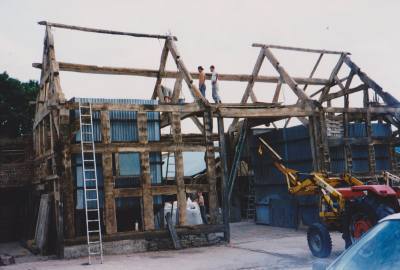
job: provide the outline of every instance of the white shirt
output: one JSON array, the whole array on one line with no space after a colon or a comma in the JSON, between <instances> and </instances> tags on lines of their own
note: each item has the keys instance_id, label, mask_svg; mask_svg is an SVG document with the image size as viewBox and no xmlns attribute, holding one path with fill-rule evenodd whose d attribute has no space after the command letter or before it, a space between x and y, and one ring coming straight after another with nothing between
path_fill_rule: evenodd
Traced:
<instances>
[{"instance_id":1,"label":"white shirt","mask_svg":"<svg viewBox=\"0 0 400 270\"><path fill-rule=\"evenodd\" d=\"M218 79L218 75L214 70L211 75L211 82L213 86L217 86Z\"/></svg>"}]
</instances>

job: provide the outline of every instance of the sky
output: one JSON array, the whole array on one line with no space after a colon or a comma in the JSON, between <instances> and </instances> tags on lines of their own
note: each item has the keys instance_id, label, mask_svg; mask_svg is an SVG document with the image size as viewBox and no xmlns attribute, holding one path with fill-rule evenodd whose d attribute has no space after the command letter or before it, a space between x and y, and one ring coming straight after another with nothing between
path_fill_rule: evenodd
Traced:
<instances>
[{"instance_id":1,"label":"sky","mask_svg":"<svg viewBox=\"0 0 400 270\"><path fill-rule=\"evenodd\" d=\"M400 54L399 17L400 1L396 0L375 1L371 0L306 0L300 1L278 0L256 0L246 1L228 0L214 1L208 0L198 1L158 0L154 1L124 0L107 1L101 0L70 0L66 1L44 0L0 0L0 72L6 71L12 76L22 80L39 79L40 71L31 67L33 62L40 62L43 48L44 27L36 23L43 20L75 25L133 32L161 34L170 33L178 37L177 45L188 68L194 71L199 64L207 68L213 63L219 73L246 73L250 75L260 49L251 46L254 42L270 44L326 49L351 52L354 61L387 91L400 99L400 83L398 79ZM58 29L54 29L56 56L58 61L109 66L138 67L158 69L163 41L159 40L103 35ZM87 75L62 71L60 77L63 90L68 99L75 96L88 97L146 98L151 96L156 79L109 75ZM292 76L308 76L318 55L312 54L298 56L292 53L284 54L277 50L276 55ZM246 83L220 82L220 92L223 102L240 102ZM272 99L274 87L256 83L255 91L260 100L268 102ZM327 77L334 64L334 59L326 57L315 77ZM279 101L286 103L294 103L296 99L289 89L284 89ZM277 75L267 62L261 70L261 75ZM166 69L176 70L170 56ZM188 102L191 98L189 92L185 88L183 96ZM173 80L165 80L164 85L173 87ZM211 100L211 91L208 85L207 97Z\"/></svg>"}]
</instances>

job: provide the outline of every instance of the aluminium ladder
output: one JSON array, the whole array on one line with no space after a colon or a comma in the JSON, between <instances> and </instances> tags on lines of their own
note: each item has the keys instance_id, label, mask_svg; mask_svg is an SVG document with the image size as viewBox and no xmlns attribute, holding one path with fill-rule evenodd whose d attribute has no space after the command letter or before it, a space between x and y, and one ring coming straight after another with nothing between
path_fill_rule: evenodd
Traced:
<instances>
[{"instance_id":1,"label":"aluminium ladder","mask_svg":"<svg viewBox=\"0 0 400 270\"><path fill-rule=\"evenodd\" d=\"M256 202L255 193L255 188L254 177L253 175L249 175L247 176L248 180L248 192L247 203L246 216L247 220L251 220L254 221L256 217L256 205L255 200Z\"/></svg>"},{"instance_id":2,"label":"aluminium ladder","mask_svg":"<svg viewBox=\"0 0 400 270\"><path fill-rule=\"evenodd\" d=\"M98 186L96 166L95 149L93 127L93 123L92 108L90 102L82 103L79 99L80 137L83 177L84 195L85 209L88 252L88 263L91 264L91 257L100 256L101 263L103 263L103 252L102 239L99 204Z\"/></svg>"},{"instance_id":3,"label":"aluminium ladder","mask_svg":"<svg viewBox=\"0 0 400 270\"><path fill-rule=\"evenodd\" d=\"M167 181L171 180L169 178L169 176L171 173L174 180L175 178L175 156L174 152L167 152L166 168L165 173L165 180ZM172 135L172 125L170 128L170 135Z\"/></svg>"}]
</instances>

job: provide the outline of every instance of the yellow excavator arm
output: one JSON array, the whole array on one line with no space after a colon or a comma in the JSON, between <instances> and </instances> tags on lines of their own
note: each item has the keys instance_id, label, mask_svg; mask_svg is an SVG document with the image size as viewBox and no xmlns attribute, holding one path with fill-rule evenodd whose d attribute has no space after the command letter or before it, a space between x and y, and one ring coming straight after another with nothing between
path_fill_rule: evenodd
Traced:
<instances>
[{"instance_id":1,"label":"yellow excavator arm","mask_svg":"<svg viewBox=\"0 0 400 270\"><path fill-rule=\"evenodd\" d=\"M259 137L261 144L258 150L259 154L263 155L262 149L263 147L267 149L273 161L273 165L285 176L289 193L297 195L315 195L320 194L322 198L331 209L334 215L336 215L344 209L345 201L342 195L335 187L341 180L337 178L330 178L322 173L311 173L304 179L300 180L298 171L286 167L283 163L283 159L266 141ZM350 185L355 185L362 184L362 182L355 178L349 175L344 175L343 180Z\"/></svg>"}]
</instances>

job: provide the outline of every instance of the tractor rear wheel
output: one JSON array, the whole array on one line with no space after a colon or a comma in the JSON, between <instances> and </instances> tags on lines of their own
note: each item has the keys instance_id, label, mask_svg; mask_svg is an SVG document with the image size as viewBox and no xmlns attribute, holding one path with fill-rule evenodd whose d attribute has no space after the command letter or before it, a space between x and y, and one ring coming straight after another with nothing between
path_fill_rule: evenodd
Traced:
<instances>
[{"instance_id":1,"label":"tractor rear wheel","mask_svg":"<svg viewBox=\"0 0 400 270\"><path fill-rule=\"evenodd\" d=\"M391 214L395 213L394 209L386 204L380 201L376 198L369 196L365 196L357 199L349 205L344 216L343 229L343 234L342 236L345 241L347 248L357 241L370 229L381 219Z\"/></svg>"},{"instance_id":2,"label":"tractor rear wheel","mask_svg":"<svg viewBox=\"0 0 400 270\"><path fill-rule=\"evenodd\" d=\"M328 257L331 253L332 249L332 241L328 230L326 226L320 223L313 223L308 229L307 233L307 237L308 245L310 250L314 256L320 258L324 258Z\"/></svg>"}]
</instances>

